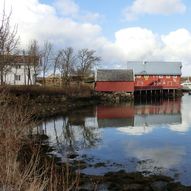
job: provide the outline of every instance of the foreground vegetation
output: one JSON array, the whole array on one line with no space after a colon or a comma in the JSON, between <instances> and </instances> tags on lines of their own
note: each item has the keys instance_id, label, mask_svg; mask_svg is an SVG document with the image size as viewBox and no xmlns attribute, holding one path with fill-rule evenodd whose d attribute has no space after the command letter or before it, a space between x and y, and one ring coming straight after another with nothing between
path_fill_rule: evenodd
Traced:
<instances>
[{"instance_id":1,"label":"foreground vegetation","mask_svg":"<svg viewBox=\"0 0 191 191\"><path fill-rule=\"evenodd\" d=\"M113 172L108 173L102 176L90 176L80 173L80 170L89 165L83 161L73 160L68 160L63 163L50 152L55 148L51 148L48 144L48 137L45 135L34 134L33 129L40 122L34 120L34 113L36 113L35 107L31 107L31 98L24 96L18 96L18 90L15 92L14 88L10 91L1 88L0 133L0 190L5 191L55 191L84 190L88 191L91 190L107 190L150 191L189 191L191 188L183 186L179 183L174 183L171 178L163 176L151 176L145 177L139 173L126 173L125 171ZM39 91L45 91L43 94L54 95L46 90L45 89L41 90L37 88L38 96L40 95Z\"/></svg>"},{"instance_id":2,"label":"foreground vegetation","mask_svg":"<svg viewBox=\"0 0 191 191\"><path fill-rule=\"evenodd\" d=\"M40 140L32 135L32 129L35 124L32 120L33 111L27 107L26 100L21 99L16 101L15 100L15 104L11 106L5 102L1 104L0 117L0 164L1 162L0 171L0 189L4 191L12 191L10 190L19 191L23 190L30 191L35 191L46 190L50 191L57 190L70 190L78 186L78 173L74 173L70 170L69 166L61 166L58 168L53 158L43 157L42 152L44 148ZM1 98L6 100L7 94L1 94ZM63 176L56 176L54 175L61 173Z\"/></svg>"}]
</instances>

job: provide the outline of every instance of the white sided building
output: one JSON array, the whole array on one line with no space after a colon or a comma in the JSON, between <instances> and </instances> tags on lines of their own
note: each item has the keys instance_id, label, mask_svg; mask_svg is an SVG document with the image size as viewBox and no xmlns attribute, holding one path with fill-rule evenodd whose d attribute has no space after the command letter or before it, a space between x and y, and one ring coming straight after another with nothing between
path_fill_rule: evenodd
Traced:
<instances>
[{"instance_id":1,"label":"white sided building","mask_svg":"<svg viewBox=\"0 0 191 191\"><path fill-rule=\"evenodd\" d=\"M28 60L27 56L19 56L16 58L16 62L11 64L12 65L8 66L7 72L5 72L4 77L4 84L11 85L34 85L35 83L35 74L34 69L32 65L27 63Z\"/></svg>"}]
</instances>

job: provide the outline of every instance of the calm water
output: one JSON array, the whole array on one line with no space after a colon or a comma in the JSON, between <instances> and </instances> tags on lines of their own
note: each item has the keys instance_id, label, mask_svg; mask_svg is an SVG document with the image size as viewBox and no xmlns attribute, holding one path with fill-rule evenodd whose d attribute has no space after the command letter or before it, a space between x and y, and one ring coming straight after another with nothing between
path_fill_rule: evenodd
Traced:
<instances>
[{"instance_id":1,"label":"calm water","mask_svg":"<svg viewBox=\"0 0 191 191\"><path fill-rule=\"evenodd\" d=\"M74 154L78 154L77 158L85 160L90 165L81 171L90 174L102 174L109 171L117 171L123 169L129 172L135 171L139 171L145 174L162 174L171 176L186 185L191 185L191 96L185 94L181 99L144 102L139 101L135 104L111 105L100 105L71 112L70 116L65 116L45 121L42 126L38 127L38 132L47 134L50 137L49 142L57 149L53 153L65 160L67 155Z\"/></svg>"}]
</instances>

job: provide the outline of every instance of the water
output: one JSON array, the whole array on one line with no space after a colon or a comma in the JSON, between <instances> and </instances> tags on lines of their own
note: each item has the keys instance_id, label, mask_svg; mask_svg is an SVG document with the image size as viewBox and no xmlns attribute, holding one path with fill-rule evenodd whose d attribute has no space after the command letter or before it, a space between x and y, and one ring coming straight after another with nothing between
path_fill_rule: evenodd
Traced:
<instances>
[{"instance_id":1,"label":"water","mask_svg":"<svg viewBox=\"0 0 191 191\"><path fill-rule=\"evenodd\" d=\"M144 102L139 101L134 104L106 105L98 105L71 112L70 115L44 121L43 125L38 128L38 132L47 134L50 137L49 142L57 149L53 152L63 160L71 154L78 154L77 159L82 159L89 164L82 172L89 174L103 174L109 171L117 171L123 169L128 172L137 171L143 172L145 175L154 174L159 174L168 175L172 177L186 185L191 185L191 96L185 94L182 98L174 100L165 100Z\"/></svg>"}]
</instances>

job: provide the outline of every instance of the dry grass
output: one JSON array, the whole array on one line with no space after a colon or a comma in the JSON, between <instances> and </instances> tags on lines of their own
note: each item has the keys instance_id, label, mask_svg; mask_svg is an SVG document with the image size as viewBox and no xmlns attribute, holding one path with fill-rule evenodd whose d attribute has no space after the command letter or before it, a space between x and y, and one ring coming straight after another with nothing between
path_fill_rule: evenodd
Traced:
<instances>
[{"instance_id":1,"label":"dry grass","mask_svg":"<svg viewBox=\"0 0 191 191\"><path fill-rule=\"evenodd\" d=\"M18 95L38 96L42 95L53 96L64 95L70 97L86 97L91 95L93 90L93 84L86 84L82 83L76 84L78 83L74 83L69 86L63 87L56 87L44 86L46 87L38 86L0 86L0 92L2 92L6 89L9 93L9 94Z\"/></svg>"},{"instance_id":2,"label":"dry grass","mask_svg":"<svg viewBox=\"0 0 191 191\"><path fill-rule=\"evenodd\" d=\"M0 191L45 191L43 190L51 191L56 191L63 190L61 191L77 190L79 182L79 173L74 173L71 169L68 164L62 167L58 167L53 160L48 160L42 157L41 152L41 147L34 142L29 137L30 132L34 124L31 119L32 113L25 103L25 107L23 107L24 100L16 100L14 105L11 106L4 101L0 106L0 173ZM0 96L1 96L1 100L4 99L6 100L7 94L3 92ZM27 145L27 149L23 149L25 144Z\"/></svg>"},{"instance_id":3,"label":"dry grass","mask_svg":"<svg viewBox=\"0 0 191 191\"><path fill-rule=\"evenodd\" d=\"M32 125L31 120L31 114L27 108L22 108L22 101L20 100L17 104L10 106L7 105L6 102L1 106L0 113L0 157L0 184L3 191L10 190L27 190L23 188L28 188L31 186L25 181L30 179L31 182L36 181L36 185L39 185L36 190L41 190L41 187L44 187L44 180L39 180L41 179L36 180L35 176L32 177L32 173L33 175L35 171L34 165L35 167L35 160L37 160L38 156L34 156L31 161L27 166L24 172L21 172L20 168L20 164L18 160L18 154L21 148L24 139L26 139L28 132ZM2 97L6 98L6 94L3 94Z\"/></svg>"}]
</instances>

